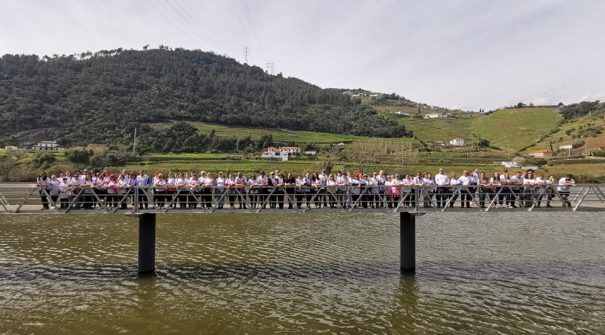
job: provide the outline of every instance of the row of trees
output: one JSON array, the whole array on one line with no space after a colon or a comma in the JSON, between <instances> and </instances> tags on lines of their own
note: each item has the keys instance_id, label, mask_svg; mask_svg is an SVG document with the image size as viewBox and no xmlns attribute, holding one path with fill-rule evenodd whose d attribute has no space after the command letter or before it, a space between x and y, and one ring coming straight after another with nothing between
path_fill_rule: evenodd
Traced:
<instances>
[{"instance_id":1,"label":"row of trees","mask_svg":"<svg viewBox=\"0 0 605 335\"><path fill-rule=\"evenodd\" d=\"M257 140L253 140L250 136L242 137L219 137L215 135L214 130L207 134L200 133L197 128L186 122L179 122L168 128L154 129L143 133L139 138L140 142L139 153L148 152L175 152L173 153L185 152L256 152L273 145L274 143L271 135L265 135Z\"/></svg>"},{"instance_id":2,"label":"row of trees","mask_svg":"<svg viewBox=\"0 0 605 335\"><path fill-rule=\"evenodd\" d=\"M563 117L567 120L583 116L605 116L605 103L596 101L592 102L582 102L565 106L561 108L561 113Z\"/></svg>"}]
</instances>

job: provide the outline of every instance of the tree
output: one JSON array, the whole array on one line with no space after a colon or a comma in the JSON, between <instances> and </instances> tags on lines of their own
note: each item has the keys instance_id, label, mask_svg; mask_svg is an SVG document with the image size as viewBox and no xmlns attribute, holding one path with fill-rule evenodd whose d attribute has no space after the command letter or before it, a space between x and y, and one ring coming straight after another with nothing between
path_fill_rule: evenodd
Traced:
<instances>
[{"instance_id":1,"label":"tree","mask_svg":"<svg viewBox=\"0 0 605 335\"><path fill-rule=\"evenodd\" d=\"M479 139L477 143L477 147L480 148L489 148L490 146L490 141L486 139Z\"/></svg>"},{"instance_id":2,"label":"tree","mask_svg":"<svg viewBox=\"0 0 605 335\"><path fill-rule=\"evenodd\" d=\"M42 168L49 168L52 164L56 162L57 159L56 159L55 155L45 152L43 153L39 153L34 155L32 159L32 163L35 167Z\"/></svg>"}]
</instances>

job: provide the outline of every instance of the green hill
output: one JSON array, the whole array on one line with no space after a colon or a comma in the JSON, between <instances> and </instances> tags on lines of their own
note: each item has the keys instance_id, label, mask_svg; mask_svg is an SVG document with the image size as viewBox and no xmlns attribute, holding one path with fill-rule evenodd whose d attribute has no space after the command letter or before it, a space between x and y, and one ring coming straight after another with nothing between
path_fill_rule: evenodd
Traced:
<instances>
[{"instance_id":1,"label":"green hill","mask_svg":"<svg viewBox=\"0 0 605 335\"><path fill-rule=\"evenodd\" d=\"M378 114L370 107L335 89L323 89L298 79L266 74L261 68L239 63L232 59L197 50L161 48L143 51L116 49L78 55L46 57L15 55L3 55L0 60L0 139L10 143L22 141L34 142L45 137L53 137L65 145L80 145L88 143L125 143L135 128L147 123L174 121L195 121L245 126L383 137L400 137L406 135L404 128ZM10 138L21 131L27 131L28 138Z\"/></svg>"},{"instance_id":2,"label":"green hill","mask_svg":"<svg viewBox=\"0 0 605 335\"><path fill-rule=\"evenodd\" d=\"M476 137L489 140L491 145L506 151L518 151L531 146L556 130L558 126L562 123L563 118L551 108L546 108L538 107L530 108L518 108L502 109L482 117L473 118L471 124L471 130Z\"/></svg>"}]
</instances>

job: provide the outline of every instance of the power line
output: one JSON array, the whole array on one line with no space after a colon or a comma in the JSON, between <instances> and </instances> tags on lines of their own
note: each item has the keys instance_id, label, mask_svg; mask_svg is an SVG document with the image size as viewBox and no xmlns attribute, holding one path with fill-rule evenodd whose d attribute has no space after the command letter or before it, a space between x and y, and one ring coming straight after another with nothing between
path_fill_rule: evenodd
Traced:
<instances>
[{"instance_id":1,"label":"power line","mask_svg":"<svg viewBox=\"0 0 605 335\"><path fill-rule=\"evenodd\" d=\"M216 44L225 51L231 50L235 45L239 45L239 43L235 43L227 38L221 32L214 29L212 24L208 25L205 19L196 17L200 15L197 8L192 7L190 3L186 2L180 3L178 1L174 1L174 4L179 7L181 15L186 18L188 23L199 32L207 33L209 37L213 39L214 43Z\"/></svg>"},{"instance_id":2,"label":"power line","mask_svg":"<svg viewBox=\"0 0 605 335\"><path fill-rule=\"evenodd\" d=\"M159 14L165 19L167 20L170 25L178 28L188 34L194 39L196 39L203 43L206 43L198 37L189 27L182 24L178 19L174 20L172 15L168 16L168 14L172 14L159 0L156 4L151 0L147 0L147 3ZM160 6L165 10L160 10L156 5Z\"/></svg>"}]
</instances>

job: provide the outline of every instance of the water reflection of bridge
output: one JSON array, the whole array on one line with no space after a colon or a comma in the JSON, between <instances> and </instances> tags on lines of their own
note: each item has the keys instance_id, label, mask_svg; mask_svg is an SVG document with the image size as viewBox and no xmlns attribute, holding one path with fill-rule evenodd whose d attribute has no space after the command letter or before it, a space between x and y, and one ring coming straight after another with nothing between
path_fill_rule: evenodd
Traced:
<instances>
[{"instance_id":1,"label":"water reflection of bridge","mask_svg":"<svg viewBox=\"0 0 605 335\"><path fill-rule=\"evenodd\" d=\"M95 215L119 213L139 217L139 273L153 273L155 269L156 214L179 214L266 213L319 213L323 212L364 213L400 213L400 266L402 273L413 273L415 269L415 220L417 216L433 212L464 212L468 214L486 212L518 212L563 211L567 212L586 211L605 211L605 195L602 191L603 185L595 184L582 184L571 186L565 191L560 191L555 187L511 185L503 186L455 186L447 187L398 185L394 186L362 187L343 186L302 188L293 186L273 187L225 187L171 188L133 187L107 189L98 187L73 187L55 192L34 184L16 183L0 184L0 214L50 215L85 214Z\"/></svg>"}]
</instances>

